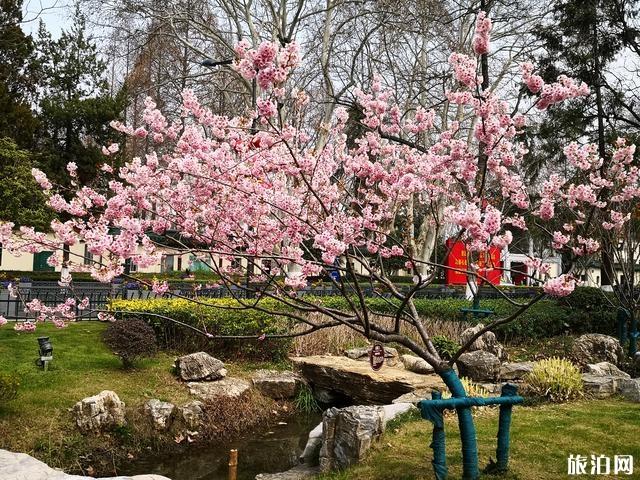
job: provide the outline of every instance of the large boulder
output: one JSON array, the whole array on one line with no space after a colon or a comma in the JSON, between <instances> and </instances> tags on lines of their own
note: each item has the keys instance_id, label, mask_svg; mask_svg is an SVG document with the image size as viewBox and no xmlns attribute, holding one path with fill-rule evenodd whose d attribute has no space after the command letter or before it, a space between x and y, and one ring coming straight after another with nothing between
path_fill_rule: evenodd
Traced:
<instances>
[{"instance_id":1,"label":"large boulder","mask_svg":"<svg viewBox=\"0 0 640 480\"><path fill-rule=\"evenodd\" d=\"M440 378L436 375L423 375L392 367L384 366L380 371L373 371L368 363L357 361L344 357L321 355L322 356L296 357L291 359L303 378L312 388L315 396L319 392L328 392L336 398L341 398L353 404L368 405L375 404L388 404L401 395L419 388L442 390L446 388Z\"/></svg>"},{"instance_id":2,"label":"large boulder","mask_svg":"<svg viewBox=\"0 0 640 480\"><path fill-rule=\"evenodd\" d=\"M225 377L227 372L224 368L224 363L205 352L197 352L186 356L178 357L175 362L176 373L183 381L211 381L220 379Z\"/></svg>"},{"instance_id":3,"label":"large boulder","mask_svg":"<svg viewBox=\"0 0 640 480\"><path fill-rule=\"evenodd\" d=\"M527 361L521 362L505 363L501 365L500 370L500 379L503 381L511 380L512 381L519 381L523 379L525 375L533 370L534 362Z\"/></svg>"},{"instance_id":4,"label":"large boulder","mask_svg":"<svg viewBox=\"0 0 640 480\"><path fill-rule=\"evenodd\" d=\"M252 376L252 382L254 387L262 394L273 399L289 399L295 397L298 388L301 382L299 378L293 371L257 370Z\"/></svg>"},{"instance_id":5,"label":"large boulder","mask_svg":"<svg viewBox=\"0 0 640 480\"><path fill-rule=\"evenodd\" d=\"M174 404L168 402L164 402L157 399L151 399L145 403L145 407L144 408L145 412L150 419L155 429L160 431L167 430L170 426L175 408Z\"/></svg>"},{"instance_id":6,"label":"large boulder","mask_svg":"<svg viewBox=\"0 0 640 480\"><path fill-rule=\"evenodd\" d=\"M640 403L640 377L635 379L618 379L618 390L621 396L628 400L633 402Z\"/></svg>"},{"instance_id":7,"label":"large boulder","mask_svg":"<svg viewBox=\"0 0 640 480\"><path fill-rule=\"evenodd\" d=\"M602 334L586 334L577 338L572 347L572 353L577 363L582 365L599 363L600 362L608 362L619 366L625 358L624 352L619 342L616 338Z\"/></svg>"},{"instance_id":8,"label":"large boulder","mask_svg":"<svg viewBox=\"0 0 640 480\"><path fill-rule=\"evenodd\" d=\"M411 355L405 354L401 356L401 361L404 366L406 370L416 373L421 374L434 374L434 368L425 360L419 357Z\"/></svg>"},{"instance_id":9,"label":"large boulder","mask_svg":"<svg viewBox=\"0 0 640 480\"><path fill-rule=\"evenodd\" d=\"M353 406L340 409L332 408L325 411L323 417L323 442L320 451L320 469L324 472L343 469L351 465L356 464L363 460L373 443L384 432L384 408L377 406Z\"/></svg>"},{"instance_id":10,"label":"large boulder","mask_svg":"<svg viewBox=\"0 0 640 480\"><path fill-rule=\"evenodd\" d=\"M121 401L116 393L112 391L104 390L98 394L90 397L85 398L75 404L72 410L74 418L79 429L84 432L96 432L108 430L125 424L125 403Z\"/></svg>"},{"instance_id":11,"label":"large boulder","mask_svg":"<svg viewBox=\"0 0 640 480\"><path fill-rule=\"evenodd\" d=\"M614 365L608 362L599 362L601 363L587 365L587 372L592 375L601 376L610 376L620 378L626 378L628 379L632 377L625 372L621 370Z\"/></svg>"},{"instance_id":12,"label":"large boulder","mask_svg":"<svg viewBox=\"0 0 640 480\"><path fill-rule=\"evenodd\" d=\"M582 376L583 385L585 394L591 397L600 398L600 399L609 397L613 395L617 392L618 384L618 378L610 376L602 376L585 373Z\"/></svg>"},{"instance_id":13,"label":"large boulder","mask_svg":"<svg viewBox=\"0 0 640 480\"><path fill-rule=\"evenodd\" d=\"M368 362L370 353L372 346L368 346L364 347L359 347L345 350L344 355L353 360L362 361ZM398 352L396 348L390 347L384 347L385 355L385 365L392 367L396 367L400 365L398 357Z\"/></svg>"},{"instance_id":14,"label":"large boulder","mask_svg":"<svg viewBox=\"0 0 640 480\"><path fill-rule=\"evenodd\" d=\"M471 352L474 351L485 351L490 353L502 360L506 358L506 353L503 346L498 342L494 333L492 332L485 332L473 342L467 351ZM480 323L463 331L460 337L460 344L464 345L485 326L481 323Z\"/></svg>"},{"instance_id":15,"label":"large boulder","mask_svg":"<svg viewBox=\"0 0 640 480\"><path fill-rule=\"evenodd\" d=\"M0 449L0 479L5 480L93 480L93 477L67 474L58 470L53 469L44 463L24 453L16 453ZM159 475L150 474L146 475L123 476L103 478L103 480L170 480L166 477Z\"/></svg>"},{"instance_id":16,"label":"large boulder","mask_svg":"<svg viewBox=\"0 0 640 480\"><path fill-rule=\"evenodd\" d=\"M488 382L496 380L499 376L500 372L500 361L497 356L489 352L481 350L466 352L459 357L456 363L461 377L466 377L478 382Z\"/></svg>"},{"instance_id":17,"label":"large boulder","mask_svg":"<svg viewBox=\"0 0 640 480\"><path fill-rule=\"evenodd\" d=\"M226 378L213 382L190 382L187 385L191 394L205 401L226 398L236 399L240 397L250 390L251 386L249 382L245 380L237 378Z\"/></svg>"}]
</instances>

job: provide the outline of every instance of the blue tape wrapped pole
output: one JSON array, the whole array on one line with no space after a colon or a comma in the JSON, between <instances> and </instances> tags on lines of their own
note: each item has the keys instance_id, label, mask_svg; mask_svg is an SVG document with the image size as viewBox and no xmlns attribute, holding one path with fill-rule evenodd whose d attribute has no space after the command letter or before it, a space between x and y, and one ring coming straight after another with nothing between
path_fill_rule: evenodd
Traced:
<instances>
[{"instance_id":1,"label":"blue tape wrapped pole","mask_svg":"<svg viewBox=\"0 0 640 480\"><path fill-rule=\"evenodd\" d=\"M479 476L478 457L476 433L470 408L469 406L456 407L462 446L463 474L463 480L477 480ZM458 376L451 368L441 374L441 377L449 389L454 398L466 398L467 396L463 386Z\"/></svg>"},{"instance_id":2,"label":"blue tape wrapped pole","mask_svg":"<svg viewBox=\"0 0 640 480\"><path fill-rule=\"evenodd\" d=\"M510 442L510 428L512 412L512 403L505 403L500 405L499 422L497 438L497 445L496 456L497 462L496 466L499 471L506 471L508 466ZM507 384L502 387L501 397L515 397L517 393L517 386L511 384Z\"/></svg>"},{"instance_id":3,"label":"blue tape wrapped pole","mask_svg":"<svg viewBox=\"0 0 640 480\"><path fill-rule=\"evenodd\" d=\"M446 480L448 473L446 462L445 434L443 416L441 408L421 408L423 418L432 422L433 424L432 442L430 446L433 451L433 457L432 464L436 480ZM441 400L442 396L439 391L432 391L432 400Z\"/></svg>"}]
</instances>

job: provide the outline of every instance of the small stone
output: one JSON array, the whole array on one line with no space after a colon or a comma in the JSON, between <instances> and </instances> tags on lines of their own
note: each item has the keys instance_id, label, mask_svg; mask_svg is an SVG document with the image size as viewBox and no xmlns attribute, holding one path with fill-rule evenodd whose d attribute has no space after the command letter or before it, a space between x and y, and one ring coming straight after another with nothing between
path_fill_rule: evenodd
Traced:
<instances>
[{"instance_id":1,"label":"small stone","mask_svg":"<svg viewBox=\"0 0 640 480\"><path fill-rule=\"evenodd\" d=\"M145 412L150 418L156 430L166 430L170 425L175 407L175 405L171 403L161 401L157 399L151 399L145 403Z\"/></svg>"},{"instance_id":2,"label":"small stone","mask_svg":"<svg viewBox=\"0 0 640 480\"><path fill-rule=\"evenodd\" d=\"M606 376L598 376L590 374L582 374L582 377L585 394L600 399L609 397L616 393L618 384L616 377Z\"/></svg>"},{"instance_id":3,"label":"small stone","mask_svg":"<svg viewBox=\"0 0 640 480\"><path fill-rule=\"evenodd\" d=\"M245 380L237 378L226 378L213 382L190 382L187 385L191 394L204 400L208 400L225 397L230 398L238 398L247 392L251 387L250 383Z\"/></svg>"},{"instance_id":4,"label":"small stone","mask_svg":"<svg viewBox=\"0 0 640 480\"><path fill-rule=\"evenodd\" d=\"M432 392L435 390L431 388L432 389L417 389L411 392L402 395L392 400L392 404L403 403L409 403L414 405L423 400L430 400L432 397Z\"/></svg>"},{"instance_id":5,"label":"small stone","mask_svg":"<svg viewBox=\"0 0 640 480\"><path fill-rule=\"evenodd\" d=\"M600 363L592 364L587 365L587 369L589 374L599 376L611 376L619 378L624 378L628 379L632 377L625 372L624 372L611 363L605 361Z\"/></svg>"},{"instance_id":6,"label":"small stone","mask_svg":"<svg viewBox=\"0 0 640 480\"><path fill-rule=\"evenodd\" d=\"M534 363L529 361L525 362L520 362L506 363L501 365L500 370L500 379L504 381L509 380L522 380L525 375L533 370Z\"/></svg>"},{"instance_id":7,"label":"small stone","mask_svg":"<svg viewBox=\"0 0 640 480\"><path fill-rule=\"evenodd\" d=\"M84 432L97 431L104 431L125 424L125 404L119 398L115 392L106 390L96 395L85 398L74 405L73 410L73 414L77 425L80 430Z\"/></svg>"},{"instance_id":8,"label":"small stone","mask_svg":"<svg viewBox=\"0 0 640 480\"><path fill-rule=\"evenodd\" d=\"M456 363L458 367L461 377L466 377L472 380L482 382L490 382L496 380L500 373L500 361L497 356L486 351L478 350L461 354Z\"/></svg>"},{"instance_id":9,"label":"small stone","mask_svg":"<svg viewBox=\"0 0 640 480\"><path fill-rule=\"evenodd\" d=\"M224 363L205 352L198 352L177 358L175 364L177 374L183 381L214 381L225 377L227 372L224 368Z\"/></svg>"},{"instance_id":10,"label":"small stone","mask_svg":"<svg viewBox=\"0 0 640 480\"><path fill-rule=\"evenodd\" d=\"M201 401L195 400L178 407L177 417L184 425L188 431L198 431L204 422L204 405Z\"/></svg>"},{"instance_id":11,"label":"small stone","mask_svg":"<svg viewBox=\"0 0 640 480\"><path fill-rule=\"evenodd\" d=\"M300 384L301 383L298 377L294 372L290 371L259 370L254 373L252 377L253 386L261 393L266 396L276 400L283 399L289 399L295 397Z\"/></svg>"},{"instance_id":12,"label":"small stone","mask_svg":"<svg viewBox=\"0 0 640 480\"><path fill-rule=\"evenodd\" d=\"M635 379L618 379L618 390L621 396L627 400L638 403L640 403L640 377Z\"/></svg>"},{"instance_id":13,"label":"small stone","mask_svg":"<svg viewBox=\"0 0 640 480\"><path fill-rule=\"evenodd\" d=\"M316 467L312 467L305 465L298 465L287 471L279 473L273 473L269 474L265 473L260 474L255 477L256 480L301 480L313 477L319 474L319 469Z\"/></svg>"},{"instance_id":14,"label":"small stone","mask_svg":"<svg viewBox=\"0 0 640 480\"><path fill-rule=\"evenodd\" d=\"M425 360L419 357L411 355L405 354L400 357L405 369L415 373L422 374L434 374L434 368Z\"/></svg>"}]
</instances>

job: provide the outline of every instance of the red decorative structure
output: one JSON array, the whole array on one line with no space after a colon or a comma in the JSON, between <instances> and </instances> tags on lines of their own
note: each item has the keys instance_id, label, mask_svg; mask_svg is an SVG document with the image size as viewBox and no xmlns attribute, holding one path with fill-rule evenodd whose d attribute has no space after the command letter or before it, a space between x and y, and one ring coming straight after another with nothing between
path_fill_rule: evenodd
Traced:
<instances>
[{"instance_id":1,"label":"red decorative structure","mask_svg":"<svg viewBox=\"0 0 640 480\"><path fill-rule=\"evenodd\" d=\"M456 241L450 239L446 241L447 249L451 249L446 261L447 267L458 269L458 270L447 269L446 274L446 285L465 285L467 282L467 275L463 272L468 270L468 258L465 244L461 241ZM495 247L491 247L488 255L484 253L480 253L478 261L478 274L486 278L489 283L496 285L500 284L501 272L500 250ZM478 284L483 283L479 278Z\"/></svg>"}]
</instances>

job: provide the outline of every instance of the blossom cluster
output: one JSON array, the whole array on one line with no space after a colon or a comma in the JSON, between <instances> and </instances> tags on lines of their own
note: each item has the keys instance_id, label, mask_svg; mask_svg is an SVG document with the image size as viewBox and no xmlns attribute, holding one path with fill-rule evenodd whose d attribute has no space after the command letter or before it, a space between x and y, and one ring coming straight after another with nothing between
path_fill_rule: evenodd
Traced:
<instances>
[{"instance_id":1,"label":"blossom cluster","mask_svg":"<svg viewBox=\"0 0 640 480\"><path fill-rule=\"evenodd\" d=\"M239 255L270 260L268 273L257 260L255 277L285 275L278 287L289 293L306 286L309 278L324 274L349 255L359 256L364 267L374 271L374 262L393 257L413 271L423 271L430 260L415 253L431 228L456 232L471 254L479 256L494 247L508 248L516 229L526 230L528 214L546 225L554 221L559 208L569 209L574 216L561 230L551 227L553 248L579 255L591 255L600 248L584 224L588 208L607 212L604 228L620 229L628 219L624 205L639 198L637 169L633 165L634 146L617 142L610 168L603 172L593 146L568 145L564 151L571 165L582 174L581 181L551 174L541 185L527 186L521 174L528 151L521 137L531 119L517 112L495 92L483 91L477 74L478 56L489 52L490 19L479 14L474 39L475 58L456 53L448 61L461 88L447 93L447 100L462 110L461 120L436 123L436 112L421 107L405 114L393 100L393 95L377 78L369 91L356 91L365 133L347 141L348 113L337 107L322 145L314 145L310 132L292 125L266 121L275 115L288 77L298 60L297 46L265 42L253 49L246 41L237 45L235 68L247 80L255 79L262 91L252 118L263 117L259 128L248 128L246 116L229 118L217 115L201 105L192 91L184 91L182 101L184 122L169 122L151 98L146 101L142 124L134 128L116 122L111 126L131 137L149 138L163 147L132 159L108 176L105 189L79 188L71 199L50 191L48 204L67 219L51 225L56 239L51 245L41 233L23 228L20 241L8 247L20 251L57 250L81 241L103 262L87 267L94 278L107 282L122 273L125 259L141 266L156 264L162 256L151 237L177 229L182 240L206 256L215 255L227 264L215 267L225 279L239 272L233 261ZM560 76L555 84L545 84L529 64L524 64L522 77L539 109L588 94L588 86ZM566 295L575 287L575 279L569 275L546 279L545 290L549 295ZM66 320L73 304L52 311L34 303L32 311ZM421 226L406 220L410 214L435 210L441 206L442 213L424 219ZM292 109L303 109L308 97L290 91ZM0 223L0 242L11 244L11 227ZM41 172L33 172L44 191L53 189ZM169 287L165 282L154 282L152 291L163 295ZM534 270L547 277L551 270L537 259ZM120 147L113 145L104 148L105 157L113 156ZM601 193L606 189L612 193L605 201Z\"/></svg>"}]
</instances>

